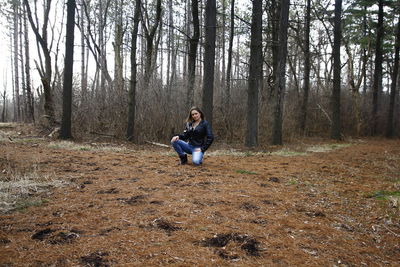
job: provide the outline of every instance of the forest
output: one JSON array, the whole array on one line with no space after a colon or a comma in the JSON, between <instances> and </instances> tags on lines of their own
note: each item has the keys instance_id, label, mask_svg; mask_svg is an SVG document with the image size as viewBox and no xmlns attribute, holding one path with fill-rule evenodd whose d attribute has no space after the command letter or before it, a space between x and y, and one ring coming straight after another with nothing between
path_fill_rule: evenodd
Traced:
<instances>
[{"instance_id":1,"label":"forest","mask_svg":"<svg viewBox=\"0 0 400 267\"><path fill-rule=\"evenodd\" d=\"M399 46L399 1L393 0L291 0L250 1L230 0L96 0L36 0L1 0L0 5L8 38L9 56L11 60L9 82L1 91L0 108L1 122L33 123L47 129L49 133L58 128L61 139L81 138L92 135L101 135L140 143L151 141L166 143L173 134L182 130L190 106L201 106L219 141L241 144L251 147L267 144L279 145L298 137L306 136L331 138L338 140L348 137L373 136L399 137L400 133L400 112L398 82Z\"/></svg>"}]
</instances>

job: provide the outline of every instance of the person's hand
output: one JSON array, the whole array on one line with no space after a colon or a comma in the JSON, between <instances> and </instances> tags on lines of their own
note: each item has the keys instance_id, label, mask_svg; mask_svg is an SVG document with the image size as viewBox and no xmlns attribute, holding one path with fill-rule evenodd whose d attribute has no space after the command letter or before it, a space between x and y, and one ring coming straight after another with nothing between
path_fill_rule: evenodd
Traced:
<instances>
[{"instance_id":1,"label":"person's hand","mask_svg":"<svg viewBox=\"0 0 400 267\"><path fill-rule=\"evenodd\" d=\"M172 136L171 142L177 142L175 141L179 140L179 136L174 136L173 138Z\"/></svg>"}]
</instances>

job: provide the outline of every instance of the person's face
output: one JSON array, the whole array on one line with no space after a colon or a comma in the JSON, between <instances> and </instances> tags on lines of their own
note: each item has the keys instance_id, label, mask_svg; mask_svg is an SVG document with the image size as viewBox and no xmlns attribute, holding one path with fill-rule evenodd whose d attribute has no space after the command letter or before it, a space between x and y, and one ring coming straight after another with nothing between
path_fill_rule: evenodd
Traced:
<instances>
[{"instance_id":1,"label":"person's face","mask_svg":"<svg viewBox=\"0 0 400 267\"><path fill-rule=\"evenodd\" d=\"M191 112L191 116L194 121L198 121L201 117L201 115L198 111L194 110L192 111Z\"/></svg>"}]
</instances>

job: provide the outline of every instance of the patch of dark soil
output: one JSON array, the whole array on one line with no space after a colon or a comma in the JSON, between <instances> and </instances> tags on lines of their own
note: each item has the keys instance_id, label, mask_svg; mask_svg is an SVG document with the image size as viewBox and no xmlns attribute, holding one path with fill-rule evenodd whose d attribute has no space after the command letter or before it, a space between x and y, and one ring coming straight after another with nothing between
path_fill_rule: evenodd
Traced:
<instances>
[{"instance_id":1,"label":"patch of dark soil","mask_svg":"<svg viewBox=\"0 0 400 267\"><path fill-rule=\"evenodd\" d=\"M156 200L148 202L151 204L157 205L161 205L165 202L161 201Z\"/></svg>"},{"instance_id":2,"label":"patch of dark soil","mask_svg":"<svg viewBox=\"0 0 400 267\"><path fill-rule=\"evenodd\" d=\"M39 231L34 234L33 234L31 238L37 240L43 241L46 238L53 232L55 231L55 230L48 228L45 229L40 231Z\"/></svg>"},{"instance_id":3,"label":"patch of dark soil","mask_svg":"<svg viewBox=\"0 0 400 267\"><path fill-rule=\"evenodd\" d=\"M319 211L314 211L310 212L306 212L305 214L310 217L326 217L326 216L323 212Z\"/></svg>"},{"instance_id":4,"label":"patch of dark soil","mask_svg":"<svg viewBox=\"0 0 400 267\"><path fill-rule=\"evenodd\" d=\"M110 227L112 228L105 229L100 231L100 235L106 235L106 234L111 232L114 231L120 231L121 229L117 227Z\"/></svg>"},{"instance_id":5,"label":"patch of dark soil","mask_svg":"<svg viewBox=\"0 0 400 267\"><path fill-rule=\"evenodd\" d=\"M222 249L218 249L216 252L217 255L223 259L228 260L235 260L239 259L239 256L234 254L235 255L229 255L226 251Z\"/></svg>"},{"instance_id":6,"label":"patch of dark soil","mask_svg":"<svg viewBox=\"0 0 400 267\"><path fill-rule=\"evenodd\" d=\"M135 195L137 196L133 196L128 199L126 198L118 198L116 199L130 205L135 205L143 203L143 200L147 197L144 195Z\"/></svg>"},{"instance_id":7,"label":"patch of dark soil","mask_svg":"<svg viewBox=\"0 0 400 267\"><path fill-rule=\"evenodd\" d=\"M223 247L227 245L228 243L232 238L232 234L230 233L228 234L217 234L213 236L215 237L205 239L200 242L201 245L207 247Z\"/></svg>"},{"instance_id":8,"label":"patch of dark soil","mask_svg":"<svg viewBox=\"0 0 400 267\"><path fill-rule=\"evenodd\" d=\"M7 244L12 242L8 239L6 238L5 238L0 238L0 244Z\"/></svg>"},{"instance_id":9,"label":"patch of dark soil","mask_svg":"<svg viewBox=\"0 0 400 267\"><path fill-rule=\"evenodd\" d=\"M249 202L245 202L241 204L240 207L242 209L249 211L254 211L260 209L259 207Z\"/></svg>"},{"instance_id":10,"label":"patch of dark soil","mask_svg":"<svg viewBox=\"0 0 400 267\"><path fill-rule=\"evenodd\" d=\"M107 190L101 190L96 193L98 194L115 194L119 193L119 190L116 188L111 188Z\"/></svg>"},{"instance_id":11,"label":"patch of dark soil","mask_svg":"<svg viewBox=\"0 0 400 267\"><path fill-rule=\"evenodd\" d=\"M280 179L277 177L270 177L269 180L271 182L280 183Z\"/></svg>"},{"instance_id":12,"label":"patch of dark soil","mask_svg":"<svg viewBox=\"0 0 400 267\"><path fill-rule=\"evenodd\" d=\"M155 188L142 187L138 187L138 189L146 192L158 191L159 189L160 188L154 187Z\"/></svg>"},{"instance_id":13,"label":"patch of dark soil","mask_svg":"<svg viewBox=\"0 0 400 267\"><path fill-rule=\"evenodd\" d=\"M110 262L107 260L103 258L106 257L109 255L107 252L95 252L87 256L83 256L80 258L80 262L86 266L93 267L106 267L110 266L108 262Z\"/></svg>"},{"instance_id":14,"label":"patch of dark soil","mask_svg":"<svg viewBox=\"0 0 400 267\"><path fill-rule=\"evenodd\" d=\"M157 219L152 222L153 226L157 227L158 228L166 231L169 232L181 230L183 228L174 225L170 222L167 221L163 219Z\"/></svg>"},{"instance_id":15,"label":"patch of dark soil","mask_svg":"<svg viewBox=\"0 0 400 267\"><path fill-rule=\"evenodd\" d=\"M269 185L264 183L261 183L260 186L265 188L268 187L269 187Z\"/></svg>"},{"instance_id":16,"label":"patch of dark soil","mask_svg":"<svg viewBox=\"0 0 400 267\"><path fill-rule=\"evenodd\" d=\"M251 220L250 222L255 224L264 225L268 223L267 220L263 219L253 219L255 220Z\"/></svg>"},{"instance_id":17,"label":"patch of dark soil","mask_svg":"<svg viewBox=\"0 0 400 267\"><path fill-rule=\"evenodd\" d=\"M252 256L259 256L259 250L258 245L259 245L258 241L252 238L249 238L248 240L247 238L241 246L241 249L245 251L247 255Z\"/></svg>"},{"instance_id":18,"label":"patch of dark soil","mask_svg":"<svg viewBox=\"0 0 400 267\"><path fill-rule=\"evenodd\" d=\"M59 232L58 234L52 237L49 241L50 244L57 245L69 243L70 243L74 242L72 241L78 238L80 236L76 233L70 232L69 233L63 232Z\"/></svg>"},{"instance_id":19,"label":"patch of dark soil","mask_svg":"<svg viewBox=\"0 0 400 267\"><path fill-rule=\"evenodd\" d=\"M275 205L277 204L270 200L263 200L261 201L263 204L270 205Z\"/></svg>"},{"instance_id":20,"label":"patch of dark soil","mask_svg":"<svg viewBox=\"0 0 400 267\"><path fill-rule=\"evenodd\" d=\"M211 238L205 239L198 243L201 245L208 247L224 247L231 241L233 241L240 245L240 249L246 252L247 255L252 256L259 256L260 254L259 243L256 239L251 237L247 235L243 235L236 233L229 233L227 234L218 234ZM223 255L217 254L223 258L228 254L221 254Z\"/></svg>"}]
</instances>

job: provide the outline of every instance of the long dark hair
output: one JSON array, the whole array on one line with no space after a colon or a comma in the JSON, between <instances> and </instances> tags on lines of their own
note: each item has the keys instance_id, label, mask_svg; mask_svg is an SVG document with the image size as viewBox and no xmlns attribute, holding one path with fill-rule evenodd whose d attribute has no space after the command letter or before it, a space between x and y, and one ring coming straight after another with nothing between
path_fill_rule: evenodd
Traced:
<instances>
[{"instance_id":1,"label":"long dark hair","mask_svg":"<svg viewBox=\"0 0 400 267\"><path fill-rule=\"evenodd\" d=\"M200 113L202 121L203 119L204 121L204 113L199 109L201 108L196 107L192 107L189 112L189 114L186 120L186 122L193 122L192 115L191 117L191 112L195 110L196 111Z\"/></svg>"}]
</instances>

